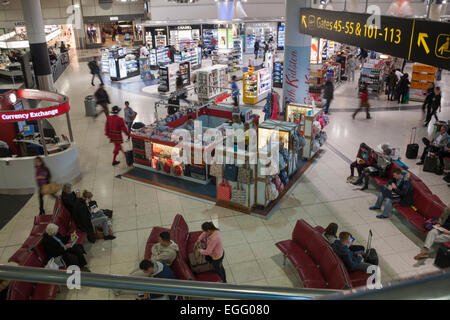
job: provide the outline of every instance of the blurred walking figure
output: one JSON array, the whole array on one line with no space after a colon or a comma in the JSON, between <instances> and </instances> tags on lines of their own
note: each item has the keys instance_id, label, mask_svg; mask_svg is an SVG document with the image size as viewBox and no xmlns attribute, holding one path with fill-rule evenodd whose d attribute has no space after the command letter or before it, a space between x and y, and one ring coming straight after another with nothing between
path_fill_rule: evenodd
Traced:
<instances>
[{"instance_id":1,"label":"blurred walking figure","mask_svg":"<svg viewBox=\"0 0 450 320\"><path fill-rule=\"evenodd\" d=\"M96 92L95 91L96 104L102 105L101 106L103 110L98 113L94 116L94 119L98 117L103 111L108 118L109 114L108 104L110 104L110 101L109 96L105 90L103 84L100 84L100 85Z\"/></svg>"},{"instance_id":2,"label":"blurred walking figure","mask_svg":"<svg viewBox=\"0 0 450 320\"><path fill-rule=\"evenodd\" d=\"M366 119L371 119L371 117L369 111L370 105L368 101L368 97L369 97L366 83L363 83L363 84L360 91L360 107L355 111L353 115L352 116L354 120L355 118L355 116L364 108L366 111Z\"/></svg>"}]
</instances>

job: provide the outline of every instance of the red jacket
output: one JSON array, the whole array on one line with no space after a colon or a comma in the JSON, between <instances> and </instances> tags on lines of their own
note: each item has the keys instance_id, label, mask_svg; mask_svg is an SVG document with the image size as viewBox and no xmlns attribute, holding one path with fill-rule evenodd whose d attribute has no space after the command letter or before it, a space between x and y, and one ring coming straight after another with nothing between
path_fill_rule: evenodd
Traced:
<instances>
[{"instance_id":1,"label":"red jacket","mask_svg":"<svg viewBox=\"0 0 450 320\"><path fill-rule=\"evenodd\" d=\"M123 142L122 136L122 132L129 136L130 135L124 121L124 119L116 115L111 115L107 117L107 119L105 127L105 134L109 139L110 137L111 142Z\"/></svg>"},{"instance_id":2,"label":"red jacket","mask_svg":"<svg viewBox=\"0 0 450 320\"><path fill-rule=\"evenodd\" d=\"M370 166L375 164L375 160L374 158L373 151L368 151L369 153L369 157L367 161L365 162L365 166L366 165ZM357 154L357 158L358 158L362 159L361 150L360 148Z\"/></svg>"}]
</instances>

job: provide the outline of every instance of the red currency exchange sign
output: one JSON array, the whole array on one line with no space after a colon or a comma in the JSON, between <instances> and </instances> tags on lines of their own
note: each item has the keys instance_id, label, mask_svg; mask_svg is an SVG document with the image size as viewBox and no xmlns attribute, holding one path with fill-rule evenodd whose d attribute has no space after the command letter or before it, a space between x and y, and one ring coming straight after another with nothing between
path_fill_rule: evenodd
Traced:
<instances>
[{"instance_id":1,"label":"red currency exchange sign","mask_svg":"<svg viewBox=\"0 0 450 320\"><path fill-rule=\"evenodd\" d=\"M66 102L58 106L38 109L30 110L18 111L14 111L0 112L0 122L13 122L20 121L35 120L55 117L63 114L68 112L70 109L69 103Z\"/></svg>"}]
</instances>

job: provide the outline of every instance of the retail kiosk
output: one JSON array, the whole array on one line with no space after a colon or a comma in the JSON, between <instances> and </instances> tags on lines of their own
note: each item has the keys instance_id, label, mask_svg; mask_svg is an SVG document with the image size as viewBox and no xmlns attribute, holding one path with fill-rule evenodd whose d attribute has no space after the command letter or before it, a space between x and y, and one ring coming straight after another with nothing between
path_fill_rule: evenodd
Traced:
<instances>
[{"instance_id":1,"label":"retail kiosk","mask_svg":"<svg viewBox=\"0 0 450 320\"><path fill-rule=\"evenodd\" d=\"M140 71L139 50L134 48L123 48L114 46L108 49L102 49L102 65L101 67L103 72L109 72L112 81L118 81L140 75Z\"/></svg>"},{"instance_id":2,"label":"retail kiosk","mask_svg":"<svg viewBox=\"0 0 450 320\"><path fill-rule=\"evenodd\" d=\"M203 68L197 71L197 78L198 96L199 100L204 101L208 101L216 96L225 92L228 87L227 70L227 65L214 65L214 66Z\"/></svg>"},{"instance_id":3,"label":"retail kiosk","mask_svg":"<svg viewBox=\"0 0 450 320\"><path fill-rule=\"evenodd\" d=\"M70 182L77 182L81 177L77 147L73 139L69 114L70 108L67 96L51 92L25 89L7 91L0 95L0 133L1 139L7 143L13 156L0 158L0 194L30 194L36 190L36 184L34 164L35 156L42 156L45 163L51 170L52 180L60 184ZM69 138L63 135L57 136L55 131L46 121L52 118L66 115ZM45 102L46 107L30 109L30 100Z\"/></svg>"}]
</instances>

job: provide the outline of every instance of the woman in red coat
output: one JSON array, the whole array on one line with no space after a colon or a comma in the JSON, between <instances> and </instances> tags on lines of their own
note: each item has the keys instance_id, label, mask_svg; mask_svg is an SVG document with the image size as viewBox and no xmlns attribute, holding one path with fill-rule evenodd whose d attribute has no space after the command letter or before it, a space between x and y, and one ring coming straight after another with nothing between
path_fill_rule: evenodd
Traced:
<instances>
[{"instance_id":1,"label":"woman in red coat","mask_svg":"<svg viewBox=\"0 0 450 320\"><path fill-rule=\"evenodd\" d=\"M114 166L120 163L120 162L116 160L117 156L120 151L125 154L121 146L123 142L122 135L123 131L127 136L131 136L125 124L124 119L118 116L118 113L122 110L118 106L114 106L111 111L112 115L108 116L105 127L105 135L111 140L109 141L115 145L113 153L114 156L112 164Z\"/></svg>"},{"instance_id":2,"label":"woman in red coat","mask_svg":"<svg viewBox=\"0 0 450 320\"><path fill-rule=\"evenodd\" d=\"M360 147L358 151L356 161L351 164L350 167L351 173L350 177L354 177L354 170L356 167L358 174L359 177L362 178L361 174L362 174L363 169L364 169L375 164L375 160L373 156L373 152L365 143L361 143Z\"/></svg>"}]
</instances>

